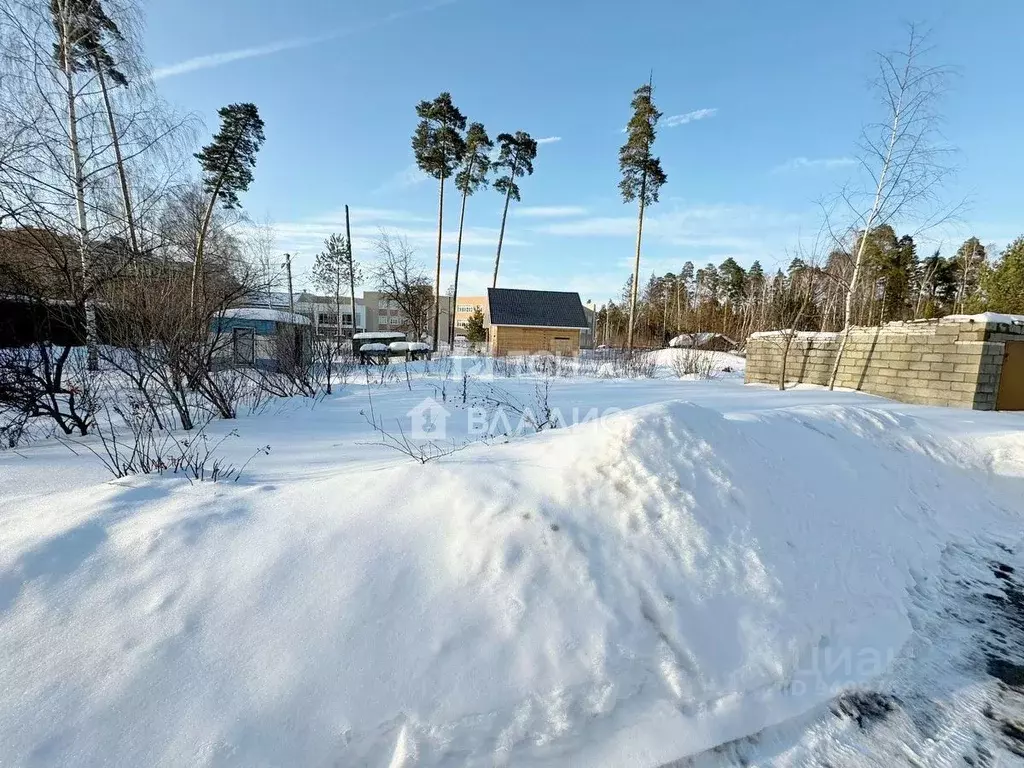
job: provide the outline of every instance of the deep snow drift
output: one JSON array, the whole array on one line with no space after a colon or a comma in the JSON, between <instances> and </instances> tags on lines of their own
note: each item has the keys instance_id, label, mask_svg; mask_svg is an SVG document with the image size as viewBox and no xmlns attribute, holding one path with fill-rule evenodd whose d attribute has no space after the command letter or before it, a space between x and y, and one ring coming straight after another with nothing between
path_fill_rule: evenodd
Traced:
<instances>
[{"instance_id":1,"label":"deep snow drift","mask_svg":"<svg viewBox=\"0 0 1024 768\"><path fill-rule=\"evenodd\" d=\"M602 421L469 450L423 467L394 457L371 464L333 463L328 452L315 473L250 478L249 484L190 486L178 480L141 478L45 493L5 488L0 526L0 762L27 765L221 765L464 766L517 765L654 766L731 741L809 711L841 688L867 682L889 670L914 632L912 607L950 542L1020 539L1019 480L991 474L990 454L972 440L953 441L913 414L948 413L935 409L870 407L871 399L834 394L840 404L771 409L706 407L676 400L635 408ZM377 408L387 408L387 394L374 394ZM408 405L396 392L396 414Z\"/></svg>"}]
</instances>

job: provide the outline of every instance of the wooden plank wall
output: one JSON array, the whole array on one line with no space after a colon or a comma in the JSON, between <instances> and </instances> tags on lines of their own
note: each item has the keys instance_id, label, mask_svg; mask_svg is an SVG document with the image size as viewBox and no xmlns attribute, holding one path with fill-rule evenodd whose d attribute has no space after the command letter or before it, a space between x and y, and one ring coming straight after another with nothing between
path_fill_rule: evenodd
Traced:
<instances>
[{"instance_id":1,"label":"wooden plank wall","mask_svg":"<svg viewBox=\"0 0 1024 768\"><path fill-rule=\"evenodd\" d=\"M511 326L491 326L490 331L491 336L490 343L492 355L503 356L519 354L528 354L545 351L574 355L578 354L580 342L580 329L559 329ZM559 342L558 339L569 340Z\"/></svg>"}]
</instances>

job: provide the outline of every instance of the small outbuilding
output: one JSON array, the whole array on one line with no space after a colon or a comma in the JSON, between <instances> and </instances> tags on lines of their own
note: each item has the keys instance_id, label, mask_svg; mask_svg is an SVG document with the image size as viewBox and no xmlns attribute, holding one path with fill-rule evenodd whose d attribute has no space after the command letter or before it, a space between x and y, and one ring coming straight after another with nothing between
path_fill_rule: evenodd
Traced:
<instances>
[{"instance_id":1,"label":"small outbuilding","mask_svg":"<svg viewBox=\"0 0 1024 768\"><path fill-rule=\"evenodd\" d=\"M270 371L277 371L309 365L312 355L311 321L303 315L260 307L238 307L225 310L211 321L211 333L214 337L214 364L220 367L249 367Z\"/></svg>"},{"instance_id":2,"label":"small outbuilding","mask_svg":"<svg viewBox=\"0 0 1024 768\"><path fill-rule=\"evenodd\" d=\"M548 352L575 356L579 352L581 332L589 327L579 293L565 292L490 288L488 292L490 323L488 342L490 353L494 356Z\"/></svg>"},{"instance_id":3,"label":"small outbuilding","mask_svg":"<svg viewBox=\"0 0 1024 768\"><path fill-rule=\"evenodd\" d=\"M688 348L712 351L731 352L736 350L739 346L737 342L724 334L718 333L704 332L700 333L683 333L670 340L669 346L675 348Z\"/></svg>"}]
</instances>

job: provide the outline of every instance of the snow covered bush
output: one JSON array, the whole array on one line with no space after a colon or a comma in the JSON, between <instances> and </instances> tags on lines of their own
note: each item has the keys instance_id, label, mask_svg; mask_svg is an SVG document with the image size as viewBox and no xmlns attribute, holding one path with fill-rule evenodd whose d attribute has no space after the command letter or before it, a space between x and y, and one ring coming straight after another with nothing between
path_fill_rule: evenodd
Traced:
<instances>
[{"instance_id":1,"label":"snow covered bush","mask_svg":"<svg viewBox=\"0 0 1024 768\"><path fill-rule=\"evenodd\" d=\"M217 454L227 439L239 437L234 429L212 443L206 432L209 421L196 432L184 437L159 429L152 411L146 403L136 399L127 403L104 409L94 428L100 446L98 449L88 442L65 440L64 444L72 450L76 447L83 448L97 458L115 479L140 474L171 474L182 475L191 482L200 481L238 481L246 467L256 456L269 454L271 446L260 446L240 467ZM127 427L126 433L118 429L119 421Z\"/></svg>"},{"instance_id":2,"label":"snow covered bush","mask_svg":"<svg viewBox=\"0 0 1024 768\"><path fill-rule=\"evenodd\" d=\"M604 358L605 362L600 369L603 376L615 378L642 379L656 378L657 370L657 361L648 351L638 350L619 349L606 351Z\"/></svg>"},{"instance_id":3,"label":"snow covered bush","mask_svg":"<svg viewBox=\"0 0 1024 768\"><path fill-rule=\"evenodd\" d=\"M706 380L714 377L716 373L717 356L715 352L691 347L682 347L675 350L676 354L671 358L671 366L674 373L678 378L693 378Z\"/></svg>"}]
</instances>

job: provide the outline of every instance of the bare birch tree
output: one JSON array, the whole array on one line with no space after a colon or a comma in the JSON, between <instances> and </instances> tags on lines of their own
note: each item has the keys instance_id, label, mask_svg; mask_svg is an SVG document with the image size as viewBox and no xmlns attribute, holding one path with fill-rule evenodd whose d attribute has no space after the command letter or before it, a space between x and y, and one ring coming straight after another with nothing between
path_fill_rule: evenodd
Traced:
<instances>
[{"instance_id":1,"label":"bare birch tree","mask_svg":"<svg viewBox=\"0 0 1024 768\"><path fill-rule=\"evenodd\" d=\"M873 84L884 114L882 121L864 127L861 145L860 166L869 183L865 191L846 187L839 196L852 214L857 238L852 274L846 289L842 335L830 380L830 389L834 387L852 324L854 298L865 263L865 254L871 232L880 226L901 220L916 222L920 231L949 217L952 210L942 208L939 198L940 188L953 171L950 162L952 150L941 143L938 130L940 119L937 109L948 78L948 68L927 63L932 52L918 27L909 25L907 45L903 51L879 55L879 74Z\"/></svg>"}]
</instances>

